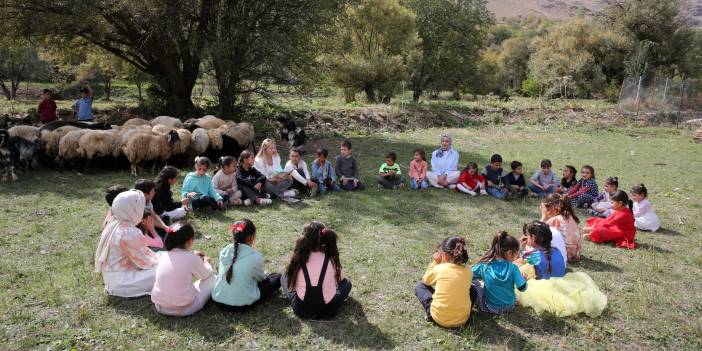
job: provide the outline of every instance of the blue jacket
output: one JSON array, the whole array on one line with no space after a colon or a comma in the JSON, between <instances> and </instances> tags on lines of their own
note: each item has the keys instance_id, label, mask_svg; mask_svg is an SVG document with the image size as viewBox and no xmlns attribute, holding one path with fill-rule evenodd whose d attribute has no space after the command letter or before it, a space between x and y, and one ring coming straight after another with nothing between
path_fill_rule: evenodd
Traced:
<instances>
[{"instance_id":1,"label":"blue jacket","mask_svg":"<svg viewBox=\"0 0 702 351\"><path fill-rule=\"evenodd\" d=\"M212 183L211 177L206 174L202 176L198 176L195 172L190 172L185 178L182 185L181 190L181 194L182 198L185 198L189 192L195 192L199 194L195 198L203 196L208 196L218 201L222 201L221 195L217 193ZM192 201L190 206L192 209Z\"/></svg>"},{"instance_id":2,"label":"blue jacket","mask_svg":"<svg viewBox=\"0 0 702 351\"><path fill-rule=\"evenodd\" d=\"M526 289L527 284L516 265L507 261L498 259L493 261L488 264L482 262L477 264L472 267L473 279L479 279L483 281L484 285L484 293L488 306L497 309L512 306L516 303L515 287L521 291Z\"/></svg>"},{"instance_id":3,"label":"blue jacket","mask_svg":"<svg viewBox=\"0 0 702 351\"><path fill-rule=\"evenodd\" d=\"M323 182L328 176L332 181L336 181L336 177L335 173L334 168L329 160L326 160L324 166L319 166L316 160L312 162L312 171L311 178L319 182ZM324 176L326 172L326 177Z\"/></svg>"},{"instance_id":4,"label":"blue jacket","mask_svg":"<svg viewBox=\"0 0 702 351\"><path fill-rule=\"evenodd\" d=\"M264 271L264 260L262 255L246 244L239 244L236 261L233 268L231 283L227 283L226 278L226 273L231 264L234 253L234 244L228 244L220 253L219 272L217 276L215 285L212 291L212 299L217 302L228 305L235 306L244 306L252 304L260 298L260 293L257 283L267 277Z\"/></svg>"}]
</instances>

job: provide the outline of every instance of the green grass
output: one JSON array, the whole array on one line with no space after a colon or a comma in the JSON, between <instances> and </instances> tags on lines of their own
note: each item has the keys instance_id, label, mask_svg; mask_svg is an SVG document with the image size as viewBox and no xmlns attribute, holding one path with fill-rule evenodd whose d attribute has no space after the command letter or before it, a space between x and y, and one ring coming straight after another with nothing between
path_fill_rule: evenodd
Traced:
<instances>
[{"instance_id":1,"label":"green grass","mask_svg":"<svg viewBox=\"0 0 702 351\"><path fill-rule=\"evenodd\" d=\"M259 228L256 246L265 256L267 271L283 271L302 225L312 219L324 220L339 232L342 263L354 286L350 299L334 321L304 321L296 318L284 300L276 298L248 313L224 314L211 304L194 316L179 319L159 316L152 309L148 298L131 299L107 298L100 275L93 272L93 256L106 206L102 197L106 186L133 182L126 170L104 171L90 175L37 171L23 174L17 183L0 185L0 201L4 204L0 218L0 325L0 349L255 349L432 349L699 349L702 345L701 256L700 252L702 160L699 145L689 142L689 131L671 129L622 127L596 130L580 127L554 127L514 125L451 130L463 164L471 160L483 165L494 151L501 153L507 162L519 158L531 174L544 156L552 159L557 170L565 164L593 164L599 179L618 175L624 190L641 181L646 184L664 227L659 233L637 233L640 250L630 251L584 242L582 262L570 265L569 270L587 272L608 296L608 307L599 318L538 316L530 309L518 308L514 313L496 317L474 312L467 327L451 331L427 323L412 291L431 258L430 253L437 242L449 235L466 236L472 260L485 251L493 234L500 228L518 236L522 224L539 217L537 200L502 202L489 198L469 198L450 191L376 191L373 176L386 151L396 151L405 169L414 147L434 148L441 130L372 135L352 139L369 191L337 194L291 206L278 203L269 208L245 208L191 218L199 232L213 238L196 240L195 247L208 253L217 265L218 251L228 243L227 225L241 216L251 218ZM326 146L336 155L339 139L312 140L308 148ZM48 211L47 217L34 215L36 208Z\"/></svg>"}]
</instances>

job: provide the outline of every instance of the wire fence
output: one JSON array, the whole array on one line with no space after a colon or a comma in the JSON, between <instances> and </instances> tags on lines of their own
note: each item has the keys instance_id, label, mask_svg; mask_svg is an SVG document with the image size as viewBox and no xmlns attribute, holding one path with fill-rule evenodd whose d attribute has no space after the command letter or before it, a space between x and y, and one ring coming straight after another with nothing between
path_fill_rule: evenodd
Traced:
<instances>
[{"instance_id":1,"label":"wire fence","mask_svg":"<svg viewBox=\"0 0 702 351\"><path fill-rule=\"evenodd\" d=\"M664 119L669 122L681 123L690 119L700 118L702 111L702 80L686 80L670 78L660 78L630 77L625 79L622 84L617 107L618 112L636 116L645 116L652 118Z\"/></svg>"}]
</instances>

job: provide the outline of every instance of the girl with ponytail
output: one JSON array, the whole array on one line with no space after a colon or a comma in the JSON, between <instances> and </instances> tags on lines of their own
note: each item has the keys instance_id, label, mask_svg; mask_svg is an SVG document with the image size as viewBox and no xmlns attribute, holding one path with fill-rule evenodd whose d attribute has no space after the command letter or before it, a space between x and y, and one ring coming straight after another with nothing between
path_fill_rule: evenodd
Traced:
<instances>
[{"instance_id":1,"label":"girl with ponytail","mask_svg":"<svg viewBox=\"0 0 702 351\"><path fill-rule=\"evenodd\" d=\"M238 189L238 185L236 179L236 173L237 159L231 156L224 156L219 159L218 165L212 180L216 192L222 196L224 200L224 202L231 206L237 206L243 203L241 199L243 193Z\"/></svg>"},{"instance_id":2,"label":"girl with ponytail","mask_svg":"<svg viewBox=\"0 0 702 351\"><path fill-rule=\"evenodd\" d=\"M551 242L553 237L550 227L546 223L539 221L534 222L523 225L523 240L525 244L525 249L521 259L517 262L524 262L533 267L536 279L548 279L552 277L563 277L565 274L566 263L565 258L558 248L554 247ZM521 271L529 276L524 268L529 266L522 266Z\"/></svg>"},{"instance_id":3,"label":"girl with ponytail","mask_svg":"<svg viewBox=\"0 0 702 351\"><path fill-rule=\"evenodd\" d=\"M541 201L541 212L542 214L541 221L549 225L549 227L554 228L561 234L565 242L564 245L567 255L567 262L576 262L580 260L580 255L582 244L582 239L579 226L580 221L574 210L570 199L567 195L555 194L550 194ZM551 246L557 246L553 241ZM556 233L552 233L555 240Z\"/></svg>"},{"instance_id":4,"label":"girl with ponytail","mask_svg":"<svg viewBox=\"0 0 702 351\"><path fill-rule=\"evenodd\" d=\"M181 190L181 196L184 205L193 210L198 210L202 208L211 208L212 210L225 209L222 196L216 191L212 183L212 179L207 173L210 166L210 160L202 155L195 158L194 171L189 173L185 178Z\"/></svg>"},{"instance_id":5,"label":"girl with ponytail","mask_svg":"<svg viewBox=\"0 0 702 351\"><path fill-rule=\"evenodd\" d=\"M161 255L156 271L156 277L151 295L151 299L155 306L156 311L162 314L172 316L186 316L191 315L202 309L209 299L215 282L209 258L200 252L192 251L195 233L192 225L188 223L179 223L168 229L165 239L164 245L167 252Z\"/></svg>"},{"instance_id":6,"label":"girl with ponytail","mask_svg":"<svg viewBox=\"0 0 702 351\"><path fill-rule=\"evenodd\" d=\"M337 244L337 234L330 228L319 222L313 221L303 226L302 235L297 240L291 260L281 281L284 293L290 302L294 313L301 318L327 319L336 316L338 310L349 295L352 287L351 281L344 277L340 260Z\"/></svg>"},{"instance_id":7,"label":"girl with ponytail","mask_svg":"<svg viewBox=\"0 0 702 351\"><path fill-rule=\"evenodd\" d=\"M450 328L463 326L467 322L471 308L470 289L472 278L472 272L466 265L468 258L465 239L461 237L449 237L439 244L431 262L422 279L415 288L415 294L426 311L427 319L434 322L443 327Z\"/></svg>"},{"instance_id":8,"label":"girl with ponytail","mask_svg":"<svg viewBox=\"0 0 702 351\"><path fill-rule=\"evenodd\" d=\"M610 198L618 189L619 184L618 177L608 177L604 183L604 191L598 194L588 211L589 215L597 217L605 218L611 215L612 213Z\"/></svg>"},{"instance_id":9,"label":"girl with ponytail","mask_svg":"<svg viewBox=\"0 0 702 351\"><path fill-rule=\"evenodd\" d=\"M263 256L252 247L256 236L256 228L252 221L245 218L234 222L231 226L232 243L227 245L220 253L219 273L211 296L215 302L222 310L232 312L247 310L263 302L277 292L280 287L280 274L274 273L269 274L265 273Z\"/></svg>"},{"instance_id":10,"label":"girl with ponytail","mask_svg":"<svg viewBox=\"0 0 702 351\"><path fill-rule=\"evenodd\" d=\"M493 314L500 314L509 312L514 309L516 302L515 288L522 292L527 289L526 281L513 261L519 257L519 241L502 230L494 236L490 248L472 268L473 278L474 280L471 287L471 299L481 311Z\"/></svg>"},{"instance_id":11,"label":"girl with ponytail","mask_svg":"<svg viewBox=\"0 0 702 351\"><path fill-rule=\"evenodd\" d=\"M603 219L594 217L587 220L586 227L583 229L584 233L584 237L594 242L604 243L605 242L613 242L616 247L632 249L636 248L635 236L636 234L635 220L632 211L633 203L629 198L626 192L622 191L616 191L610 198L613 212L611 216Z\"/></svg>"}]
</instances>

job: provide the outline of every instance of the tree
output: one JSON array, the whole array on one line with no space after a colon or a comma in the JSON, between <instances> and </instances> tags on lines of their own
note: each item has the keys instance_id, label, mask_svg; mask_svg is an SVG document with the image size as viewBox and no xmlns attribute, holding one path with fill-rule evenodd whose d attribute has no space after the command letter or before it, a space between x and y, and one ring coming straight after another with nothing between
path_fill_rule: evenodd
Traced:
<instances>
[{"instance_id":1,"label":"tree","mask_svg":"<svg viewBox=\"0 0 702 351\"><path fill-rule=\"evenodd\" d=\"M150 1L130 0L115 1L105 0L86 1L80 0L51 1L33 0L7 0L0 3L0 21L13 24L15 33L33 36L56 36L69 39L79 37L119 57L153 77L171 112L183 114L193 109L191 93L197 77L205 46L207 30L216 10L214 0L154 0Z\"/></svg>"},{"instance_id":2,"label":"tree","mask_svg":"<svg viewBox=\"0 0 702 351\"><path fill-rule=\"evenodd\" d=\"M22 40L13 40L9 38L3 38L0 42L0 88L7 100L14 100L19 86L22 81L36 77L39 77L48 71L48 66L46 62L40 59L37 48L34 46Z\"/></svg>"},{"instance_id":3,"label":"tree","mask_svg":"<svg viewBox=\"0 0 702 351\"><path fill-rule=\"evenodd\" d=\"M528 64L531 53L529 46L531 42L530 38L522 37L515 37L503 41L499 58L500 78L503 87L508 87L514 90L519 90L523 82L527 77L529 70Z\"/></svg>"},{"instance_id":4,"label":"tree","mask_svg":"<svg viewBox=\"0 0 702 351\"><path fill-rule=\"evenodd\" d=\"M285 84L295 83L297 87L304 87L300 83L312 72L316 72L316 58L319 51L318 41L327 34L327 29L341 8L341 1L335 0L284 1L272 0L243 1L217 0L214 5L218 10L214 18L207 37L210 42L209 51L211 57L212 75L217 83L220 112L220 116L231 116L240 96L255 93L268 95L270 82Z\"/></svg>"},{"instance_id":5,"label":"tree","mask_svg":"<svg viewBox=\"0 0 702 351\"><path fill-rule=\"evenodd\" d=\"M111 90L113 81L117 78L126 75L126 62L108 52L101 50L93 50L88 53L85 61L78 68L76 74L77 80L94 80L102 82L105 94L105 100L109 101L111 98Z\"/></svg>"},{"instance_id":6,"label":"tree","mask_svg":"<svg viewBox=\"0 0 702 351\"><path fill-rule=\"evenodd\" d=\"M416 26L421 43L419 46L421 53L413 55L410 66L410 84L413 91L413 101L418 101L423 91L432 84L434 89L447 89L457 92L459 87L466 83L466 78L476 70L476 63L480 54L480 50L485 46L486 38L489 27L494 21L493 17L487 8L485 0L407 0L406 4L416 12ZM500 41L509 34L496 31Z\"/></svg>"},{"instance_id":7,"label":"tree","mask_svg":"<svg viewBox=\"0 0 702 351\"><path fill-rule=\"evenodd\" d=\"M347 5L341 20L340 33L336 40L337 44L337 53L328 57L334 83L347 90L365 92L368 102L373 103L377 102L379 96L381 101L388 102L406 75L405 56L418 41L414 29L415 16L410 10L402 6L398 0L362 0L354 5Z\"/></svg>"}]
</instances>

